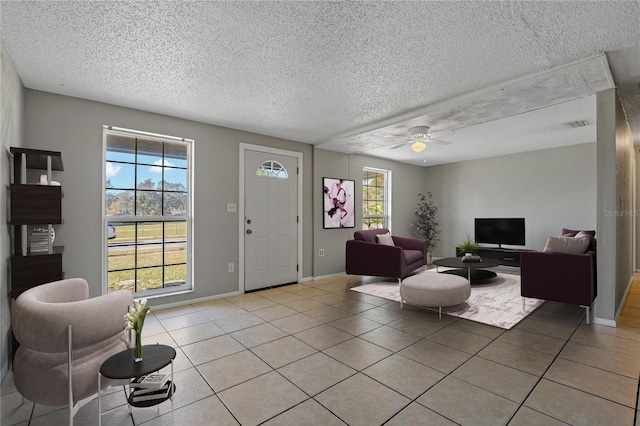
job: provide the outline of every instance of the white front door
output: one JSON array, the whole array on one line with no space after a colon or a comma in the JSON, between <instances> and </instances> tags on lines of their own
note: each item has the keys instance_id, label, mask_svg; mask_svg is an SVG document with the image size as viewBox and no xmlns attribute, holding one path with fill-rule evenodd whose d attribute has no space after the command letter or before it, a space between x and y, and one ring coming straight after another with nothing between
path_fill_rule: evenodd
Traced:
<instances>
[{"instance_id":1,"label":"white front door","mask_svg":"<svg viewBox=\"0 0 640 426\"><path fill-rule=\"evenodd\" d=\"M297 238L297 205L298 183L297 172L298 166L296 157L256 151L245 150L245 181L244 234L245 243L244 264L245 290L252 290L286 283L297 282Z\"/></svg>"}]
</instances>

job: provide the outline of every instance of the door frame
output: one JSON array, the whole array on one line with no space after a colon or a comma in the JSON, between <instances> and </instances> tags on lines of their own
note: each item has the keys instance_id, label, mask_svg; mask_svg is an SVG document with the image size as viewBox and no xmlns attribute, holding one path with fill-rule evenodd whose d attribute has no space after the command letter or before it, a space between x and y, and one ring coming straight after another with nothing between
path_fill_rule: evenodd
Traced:
<instances>
[{"instance_id":1,"label":"door frame","mask_svg":"<svg viewBox=\"0 0 640 426\"><path fill-rule=\"evenodd\" d=\"M238 236L239 240L238 267L238 290L241 294L245 292L245 241L244 228L245 206L245 152L249 150L297 158L297 215L298 219L297 226L297 282L302 282L303 267L302 247L303 241L302 237L303 221L303 195L302 191L303 185L303 154L299 152L280 149L241 142L239 145L239 187L238 210Z\"/></svg>"}]
</instances>

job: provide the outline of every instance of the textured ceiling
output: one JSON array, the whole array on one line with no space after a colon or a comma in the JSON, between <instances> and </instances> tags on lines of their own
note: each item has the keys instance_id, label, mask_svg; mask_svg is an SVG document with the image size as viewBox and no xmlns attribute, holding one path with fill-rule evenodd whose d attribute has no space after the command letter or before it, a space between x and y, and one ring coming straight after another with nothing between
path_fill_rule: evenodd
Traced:
<instances>
[{"instance_id":1,"label":"textured ceiling","mask_svg":"<svg viewBox=\"0 0 640 426\"><path fill-rule=\"evenodd\" d=\"M359 129L319 145L322 148L352 153L361 152L373 155L373 149L378 156L386 151L377 148L392 147L402 141L407 141L412 127L430 125L429 133L437 138L444 131L454 131L467 128L466 134L471 135L481 145L475 144L470 147L496 143L494 138L489 136L488 140L478 139L479 135L468 129L480 124L495 122L484 127L495 128L496 132L516 121L522 122L522 117L515 119L521 115L525 115L525 119L535 120L541 133L548 123L540 121L541 115L534 117L531 112L574 100L591 96L598 92L615 87L605 56L601 55L513 81L416 110L403 116L397 116L390 120L393 124L381 128L377 122L373 131L367 128ZM510 135L511 144L518 137L520 151L540 149L538 144L529 137L534 129L529 125ZM555 114L553 118L556 123L584 119L588 117L568 118L575 115L572 103L559 108L554 108ZM571 127L566 126L566 144L576 143L572 136ZM581 142L595 142L595 129L590 138ZM409 152L405 151L405 155L394 159L403 160ZM452 153L456 150L448 147L446 150ZM387 155L393 155L387 151Z\"/></svg>"},{"instance_id":2,"label":"textured ceiling","mask_svg":"<svg viewBox=\"0 0 640 426\"><path fill-rule=\"evenodd\" d=\"M636 140L640 142L640 2L269 2L48 2L0 2L0 34L26 87L114 104L314 144L346 152L354 151L347 139L337 146L330 144L341 136L362 133L393 124L393 117L410 118L412 111L428 112L430 107L508 82L606 53ZM500 105L489 105L492 122L476 125L484 129L500 121ZM373 150L371 155L390 156L405 150ZM566 108L558 108L556 114L570 115Z\"/></svg>"},{"instance_id":3,"label":"textured ceiling","mask_svg":"<svg viewBox=\"0 0 640 426\"><path fill-rule=\"evenodd\" d=\"M507 118L467 127L452 131L443 131L433 134L435 139L450 142L450 145L428 143L426 149L420 153L412 153L409 142L401 149L377 148L366 151L366 154L424 166L429 166L459 161L478 159L529 151L579 144L596 141L596 105L595 96L590 96L531 111L524 114L511 115ZM585 121L587 125L583 127L572 128L567 123L571 121ZM395 145L409 138L389 138Z\"/></svg>"}]
</instances>

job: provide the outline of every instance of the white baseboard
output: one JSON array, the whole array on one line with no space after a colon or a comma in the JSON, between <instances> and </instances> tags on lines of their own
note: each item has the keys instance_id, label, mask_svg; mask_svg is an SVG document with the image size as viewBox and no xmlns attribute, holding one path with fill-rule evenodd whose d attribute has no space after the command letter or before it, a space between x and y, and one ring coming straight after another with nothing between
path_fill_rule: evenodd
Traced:
<instances>
[{"instance_id":1,"label":"white baseboard","mask_svg":"<svg viewBox=\"0 0 640 426\"><path fill-rule=\"evenodd\" d=\"M202 302L238 295L244 293L237 291L222 294L183 301L164 304L154 305L153 306L154 309L165 309L187 305L189 304ZM316 280L334 277L336 276L345 275L345 271L321 276L315 276L305 277L298 283L310 282Z\"/></svg>"},{"instance_id":2,"label":"white baseboard","mask_svg":"<svg viewBox=\"0 0 640 426\"><path fill-rule=\"evenodd\" d=\"M331 278L333 277L345 275L345 272L343 271L341 272L330 274L319 276L315 276L314 275L313 280L317 280Z\"/></svg>"},{"instance_id":3,"label":"white baseboard","mask_svg":"<svg viewBox=\"0 0 640 426\"><path fill-rule=\"evenodd\" d=\"M211 296L170 303L156 305L152 305L154 309L165 309L182 306L194 303L204 302L217 299L238 295L243 294L239 291L235 291L227 293ZM304 277L299 283L314 281L313 280L321 278L325 278L337 275L344 275L344 271L336 274L328 275L321 277Z\"/></svg>"},{"instance_id":4,"label":"white baseboard","mask_svg":"<svg viewBox=\"0 0 640 426\"><path fill-rule=\"evenodd\" d=\"M594 317L593 319L593 323L606 326L613 327L613 328L617 327L617 325L616 321L608 319L598 318L599 317Z\"/></svg>"},{"instance_id":5,"label":"white baseboard","mask_svg":"<svg viewBox=\"0 0 640 426\"><path fill-rule=\"evenodd\" d=\"M210 296L182 301L170 303L157 305L153 305L154 310L157 309L165 309L187 305L194 303L196 303L223 298L237 295L242 294L238 291L231 292L212 296Z\"/></svg>"},{"instance_id":6,"label":"white baseboard","mask_svg":"<svg viewBox=\"0 0 640 426\"><path fill-rule=\"evenodd\" d=\"M633 283L634 278L633 273L630 278L623 296L621 300L621 303L617 310L615 317L615 322L619 321L620 316L624 307L625 303Z\"/></svg>"},{"instance_id":7,"label":"white baseboard","mask_svg":"<svg viewBox=\"0 0 640 426\"><path fill-rule=\"evenodd\" d=\"M592 305L590 310L591 312L591 319L592 323L606 326L611 327L617 327L617 324L615 320L608 319L602 318L596 316L598 299L596 297L596 299Z\"/></svg>"}]
</instances>

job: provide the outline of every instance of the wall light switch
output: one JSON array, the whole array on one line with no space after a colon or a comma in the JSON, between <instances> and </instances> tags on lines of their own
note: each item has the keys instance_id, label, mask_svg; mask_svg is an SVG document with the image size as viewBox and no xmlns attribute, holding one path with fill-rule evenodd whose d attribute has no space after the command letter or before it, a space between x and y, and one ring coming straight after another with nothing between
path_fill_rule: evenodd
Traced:
<instances>
[{"instance_id":1,"label":"wall light switch","mask_svg":"<svg viewBox=\"0 0 640 426\"><path fill-rule=\"evenodd\" d=\"M235 267L234 263L229 263L228 266L228 272L230 273L234 272L235 268Z\"/></svg>"},{"instance_id":2,"label":"wall light switch","mask_svg":"<svg viewBox=\"0 0 640 426\"><path fill-rule=\"evenodd\" d=\"M227 203L227 212L230 212L235 213L237 211L237 207L236 203Z\"/></svg>"}]
</instances>

